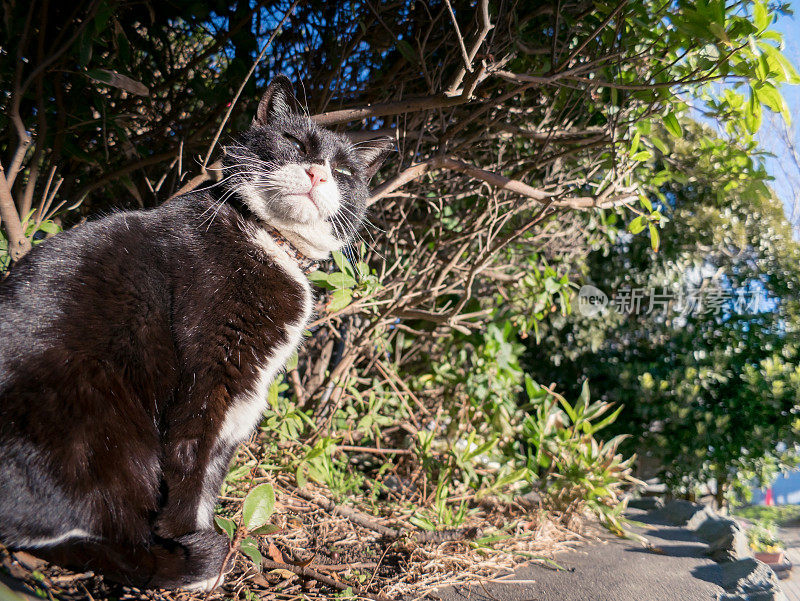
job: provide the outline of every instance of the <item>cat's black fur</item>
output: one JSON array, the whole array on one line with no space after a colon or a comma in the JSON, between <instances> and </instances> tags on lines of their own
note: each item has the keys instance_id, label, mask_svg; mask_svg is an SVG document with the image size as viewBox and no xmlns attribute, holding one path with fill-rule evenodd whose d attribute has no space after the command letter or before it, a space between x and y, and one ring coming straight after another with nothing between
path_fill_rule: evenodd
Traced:
<instances>
[{"instance_id":1,"label":"cat's black fur","mask_svg":"<svg viewBox=\"0 0 800 601\"><path fill-rule=\"evenodd\" d=\"M207 589L221 571L228 540L214 531L210 511L203 513L203 503L212 507L238 439L221 439L220 429L234 406L258 388L259 369L302 328L310 306L309 288L268 249L253 242L253 235L274 210L286 224L279 198L261 201L255 195L266 172L296 161L347 166L333 173L342 195L342 210L329 220L340 242L353 236L365 213L368 181L390 148L384 141L362 149L338 135L316 126L293 106L290 81L280 76L268 88L252 128L226 150L224 182L173 200L154 210L119 213L75 228L41 244L19 261L0 288L0 541L10 547L35 548L36 553L71 567L96 570L117 581L141 587L199 586ZM304 245L302 224L292 224L294 239Z\"/></svg>"}]
</instances>

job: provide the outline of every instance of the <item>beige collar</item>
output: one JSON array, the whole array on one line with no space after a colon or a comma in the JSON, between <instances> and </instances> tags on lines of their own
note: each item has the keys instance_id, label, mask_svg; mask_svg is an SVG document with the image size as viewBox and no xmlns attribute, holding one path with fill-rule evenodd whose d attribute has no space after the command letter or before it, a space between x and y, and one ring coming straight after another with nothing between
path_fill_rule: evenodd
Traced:
<instances>
[{"instance_id":1,"label":"beige collar","mask_svg":"<svg viewBox=\"0 0 800 601\"><path fill-rule=\"evenodd\" d=\"M285 237L276 229L271 226L267 226L266 230L278 246L282 248L297 264L300 269L307 275L316 270L317 261L304 255Z\"/></svg>"}]
</instances>

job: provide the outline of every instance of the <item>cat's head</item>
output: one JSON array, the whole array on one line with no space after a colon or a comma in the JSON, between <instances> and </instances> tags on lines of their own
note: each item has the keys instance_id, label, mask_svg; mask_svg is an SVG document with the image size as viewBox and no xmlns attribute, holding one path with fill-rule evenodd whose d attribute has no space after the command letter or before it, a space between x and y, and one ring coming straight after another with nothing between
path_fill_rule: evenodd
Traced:
<instances>
[{"instance_id":1,"label":"cat's head","mask_svg":"<svg viewBox=\"0 0 800 601\"><path fill-rule=\"evenodd\" d=\"M365 216L369 196L368 183L394 145L390 139L385 138L354 144L345 136L316 125L300 108L295 100L290 79L279 74L269 85L260 103L252 127L240 137L237 144L226 147L223 160L225 176L253 214L262 221L276 228L309 257L319 259L342 247L354 237Z\"/></svg>"}]
</instances>

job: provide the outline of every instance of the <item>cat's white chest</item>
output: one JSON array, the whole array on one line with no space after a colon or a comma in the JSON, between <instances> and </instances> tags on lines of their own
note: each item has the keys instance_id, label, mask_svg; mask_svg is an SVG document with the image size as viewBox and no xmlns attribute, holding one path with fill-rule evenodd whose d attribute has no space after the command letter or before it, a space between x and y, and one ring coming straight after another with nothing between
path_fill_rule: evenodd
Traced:
<instances>
[{"instance_id":1,"label":"cat's white chest","mask_svg":"<svg viewBox=\"0 0 800 601\"><path fill-rule=\"evenodd\" d=\"M230 456L228 450L247 439L253 431L267 406L269 389L278 374L285 366L291 354L297 350L312 313L313 305L313 297L308 279L293 260L265 233L261 236L257 231L253 236L253 242L265 250L287 274L298 283L301 294L301 310L298 319L285 325L283 342L274 346L258 367L254 383L244 392L232 399L215 442L212 457L206 469L203 494L197 510L197 527L200 529L209 527L218 490L216 475L222 473L227 466L221 465Z\"/></svg>"},{"instance_id":2,"label":"cat's white chest","mask_svg":"<svg viewBox=\"0 0 800 601\"><path fill-rule=\"evenodd\" d=\"M302 334L310 318L310 291L308 291L309 300L306 304L309 308L297 322L287 325L285 333L286 341L282 344L272 349L267 359L258 369L254 384L251 389L234 399L226 414L219 435L219 443L226 446L238 444L243 441L250 435L267 406L269 389L278 374L285 366L292 353L297 349L302 339Z\"/></svg>"},{"instance_id":3,"label":"cat's white chest","mask_svg":"<svg viewBox=\"0 0 800 601\"><path fill-rule=\"evenodd\" d=\"M258 368L254 384L248 391L234 399L226 414L219 436L220 443L228 445L240 443L248 437L266 408L269 388L277 375L285 366L291 354L297 350L312 312L313 299L308 279L295 262L264 230L258 230L252 233L252 241L274 259L277 265L297 283L301 292L301 309L299 318L285 326L285 341L270 350L269 354Z\"/></svg>"}]
</instances>

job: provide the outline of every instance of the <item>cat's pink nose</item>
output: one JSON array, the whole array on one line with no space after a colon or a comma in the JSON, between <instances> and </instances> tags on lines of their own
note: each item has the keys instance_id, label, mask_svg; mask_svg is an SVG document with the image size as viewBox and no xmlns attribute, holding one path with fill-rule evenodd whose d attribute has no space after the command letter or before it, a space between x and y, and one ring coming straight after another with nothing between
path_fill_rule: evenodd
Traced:
<instances>
[{"instance_id":1,"label":"cat's pink nose","mask_svg":"<svg viewBox=\"0 0 800 601\"><path fill-rule=\"evenodd\" d=\"M312 165L305 170L310 179L312 185L312 189L318 185L327 181L327 171L323 166L319 165Z\"/></svg>"}]
</instances>

